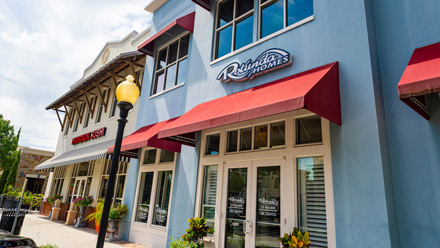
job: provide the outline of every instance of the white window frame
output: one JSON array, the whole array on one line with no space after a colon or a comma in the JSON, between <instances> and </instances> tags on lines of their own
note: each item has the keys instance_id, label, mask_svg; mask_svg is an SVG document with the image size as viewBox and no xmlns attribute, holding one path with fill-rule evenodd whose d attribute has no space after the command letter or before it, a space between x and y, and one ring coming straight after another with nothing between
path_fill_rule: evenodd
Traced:
<instances>
[{"instance_id":1,"label":"white window frame","mask_svg":"<svg viewBox=\"0 0 440 248\"><path fill-rule=\"evenodd\" d=\"M124 204L123 199L124 201L126 183L127 181L127 175L128 169L130 165L130 162L120 161L118 163L118 167L115 180L115 187L112 198L112 204L114 204L115 203L117 199L121 199L121 205L123 205ZM98 186L97 199L103 199L100 195L103 187L106 185L102 185L102 180L103 182L104 178L109 176L112 160L110 159L105 159L103 163ZM117 191L116 187L120 176L125 176L124 187L122 190L122 198L116 198ZM107 168L108 172L105 171ZM121 172L122 169L122 174Z\"/></svg>"},{"instance_id":2,"label":"white window frame","mask_svg":"<svg viewBox=\"0 0 440 248\"><path fill-rule=\"evenodd\" d=\"M131 229L130 234L133 231L143 233L143 235L150 235L160 237L164 239L164 242L166 242L170 218L170 214L172 207L172 202L173 190L175 174L175 166L177 155L177 153L174 153L174 161L170 162L160 163L160 159L161 149L157 149L156 156L154 164L143 164L145 152L145 150L151 150L156 148L147 147L142 149L141 156L140 161L139 159L140 165L138 175L135 198L132 217L131 222ZM151 190L150 199L150 206L154 206L155 204L157 190L158 178L158 174L162 171L172 171L172 180L171 185L169 202L168 209L167 223L165 227L157 225L152 224L154 213L153 214L154 208L150 208L148 215L147 223L142 222L138 222L135 220L138 206L140 185L142 177L142 173L147 172L153 172L153 182Z\"/></svg>"},{"instance_id":3,"label":"white window frame","mask_svg":"<svg viewBox=\"0 0 440 248\"><path fill-rule=\"evenodd\" d=\"M88 108L87 115L86 113L85 119L83 125L83 130L88 128L88 127L90 124L91 117L92 115L92 111L94 107L94 105L96 101L96 96L92 96L90 99L90 104L91 102L90 107L92 108Z\"/></svg>"},{"instance_id":4,"label":"white window frame","mask_svg":"<svg viewBox=\"0 0 440 248\"><path fill-rule=\"evenodd\" d=\"M190 42L191 36L189 31L185 31L177 37L171 40L157 49L156 52L153 71L153 76L151 92L150 98L164 93L179 87L183 85L185 82L179 84L177 83L179 68L179 63L184 60L189 58L189 42L188 45L188 54L180 58L178 57L180 52L180 40L178 43L178 45L176 61L170 64L166 65L162 68L157 70L157 63L159 63L159 57L160 51L166 48L167 49L166 58L166 62L167 64L169 50L169 46L178 40L188 35ZM167 68L171 67L172 65L176 65L176 69L175 82L174 86L167 89L162 90L158 92L156 82L156 74L161 71L165 71L164 76L164 89L166 84Z\"/></svg>"},{"instance_id":5,"label":"white window frame","mask_svg":"<svg viewBox=\"0 0 440 248\"><path fill-rule=\"evenodd\" d=\"M322 137L323 143L298 146L295 145L296 136L295 129L295 118L315 115L306 109L299 110L254 120L206 130L202 130L201 151L199 166L195 209L194 216L199 217L201 213L201 209L204 166L218 164L218 186L217 188L215 218L214 228L216 231L213 238L209 237L205 238L205 241L214 242L217 247L223 243L224 236L223 223L221 224L222 216L226 216L223 196L225 191L225 181L227 177L224 169L227 163L238 161L251 161L260 164L265 163L269 160L281 159L285 161L282 174L285 179L282 183L281 193L282 195L281 206L283 213L281 229L280 235L293 230L293 227L298 226L297 191L297 159L305 157L323 156L324 162L327 226L327 238L329 247L336 247L335 220L334 209L332 167L331 158L330 129L330 124L328 120L321 118ZM237 129L244 127L276 122L281 120L285 120L285 147L226 153L226 131ZM206 144L206 135L220 131L220 150L218 156L204 156ZM292 195L287 192L294 192Z\"/></svg>"},{"instance_id":6,"label":"white window frame","mask_svg":"<svg viewBox=\"0 0 440 248\"><path fill-rule=\"evenodd\" d=\"M109 94L111 93L110 90L104 89L102 93L102 98L98 107L95 118L95 123L96 125L100 123L101 123L103 116L105 113L104 99L107 97L107 93ZM99 115L99 119L98 117Z\"/></svg>"}]
</instances>

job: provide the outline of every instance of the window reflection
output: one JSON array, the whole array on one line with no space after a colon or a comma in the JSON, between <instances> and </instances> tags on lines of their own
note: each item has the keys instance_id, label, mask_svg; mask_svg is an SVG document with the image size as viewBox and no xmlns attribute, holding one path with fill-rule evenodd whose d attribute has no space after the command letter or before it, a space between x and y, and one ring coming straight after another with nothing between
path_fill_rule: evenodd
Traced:
<instances>
[{"instance_id":1,"label":"window reflection","mask_svg":"<svg viewBox=\"0 0 440 248\"><path fill-rule=\"evenodd\" d=\"M277 31L282 29L284 25L283 16L284 16L283 11L283 1L278 0L273 3L262 8L261 15L261 38L262 38Z\"/></svg>"}]
</instances>

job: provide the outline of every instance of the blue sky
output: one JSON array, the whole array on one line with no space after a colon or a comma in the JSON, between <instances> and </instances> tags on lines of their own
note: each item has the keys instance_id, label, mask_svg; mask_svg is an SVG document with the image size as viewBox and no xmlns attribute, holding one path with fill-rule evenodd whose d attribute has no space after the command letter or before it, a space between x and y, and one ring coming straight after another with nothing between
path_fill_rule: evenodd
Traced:
<instances>
[{"instance_id":1,"label":"blue sky","mask_svg":"<svg viewBox=\"0 0 440 248\"><path fill-rule=\"evenodd\" d=\"M71 1L48 0L30 1L14 1L0 0L0 112L5 118L10 120L17 130L20 126L22 130L19 145L54 151L57 142L60 126L56 114L53 110L45 110L45 107L67 91L72 84L82 77L84 69L91 64L106 42L121 39L133 30L140 32L146 29L151 22L151 14L143 10L149 0L100 1L87 1L83 0Z\"/></svg>"}]
</instances>

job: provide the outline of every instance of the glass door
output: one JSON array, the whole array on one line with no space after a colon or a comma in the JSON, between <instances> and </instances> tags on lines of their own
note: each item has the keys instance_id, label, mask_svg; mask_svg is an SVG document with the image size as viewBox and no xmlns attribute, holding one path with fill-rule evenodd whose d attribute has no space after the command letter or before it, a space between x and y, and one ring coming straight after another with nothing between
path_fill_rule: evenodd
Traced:
<instances>
[{"instance_id":1,"label":"glass door","mask_svg":"<svg viewBox=\"0 0 440 248\"><path fill-rule=\"evenodd\" d=\"M72 199L78 198L80 197L84 197L85 189L86 187L87 177L77 177L75 181L73 193L73 197Z\"/></svg>"},{"instance_id":2,"label":"glass door","mask_svg":"<svg viewBox=\"0 0 440 248\"><path fill-rule=\"evenodd\" d=\"M280 242L276 239L280 237L281 231L281 162L277 161L248 161L250 162L228 163L225 168L224 174L226 178L224 187L223 206L225 207L224 216L222 219L223 231L223 247L227 248L262 247L280 247Z\"/></svg>"}]
</instances>

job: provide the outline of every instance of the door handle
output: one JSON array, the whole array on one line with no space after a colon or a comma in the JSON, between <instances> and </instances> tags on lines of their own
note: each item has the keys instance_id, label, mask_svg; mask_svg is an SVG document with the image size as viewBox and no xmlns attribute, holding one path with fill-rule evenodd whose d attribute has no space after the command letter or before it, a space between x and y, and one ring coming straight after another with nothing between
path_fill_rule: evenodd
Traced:
<instances>
[{"instance_id":1,"label":"door handle","mask_svg":"<svg viewBox=\"0 0 440 248\"><path fill-rule=\"evenodd\" d=\"M245 220L243 223L243 233L247 234L251 234L252 232L252 227L253 229L252 222L253 221Z\"/></svg>"}]
</instances>

